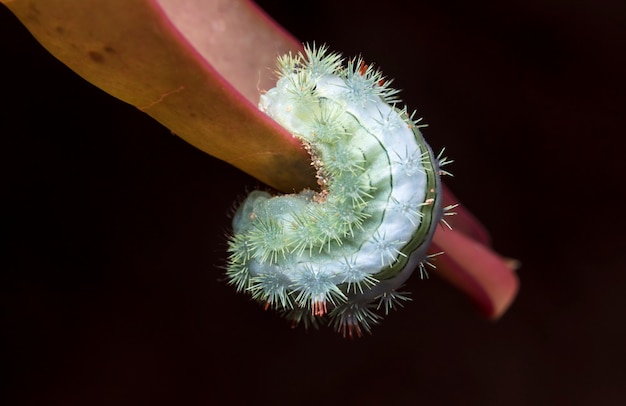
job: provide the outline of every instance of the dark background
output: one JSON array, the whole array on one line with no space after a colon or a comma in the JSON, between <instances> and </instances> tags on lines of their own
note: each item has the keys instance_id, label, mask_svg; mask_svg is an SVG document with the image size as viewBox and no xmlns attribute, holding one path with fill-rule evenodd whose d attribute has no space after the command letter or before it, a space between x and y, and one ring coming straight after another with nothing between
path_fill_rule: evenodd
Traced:
<instances>
[{"instance_id":1,"label":"dark background","mask_svg":"<svg viewBox=\"0 0 626 406\"><path fill-rule=\"evenodd\" d=\"M220 278L232 202L258 182L190 146L143 114L86 83L44 51L5 7L0 6L0 155L2 183L0 292L1 308L1 364L9 376L1 381L6 405L275 404L570 405L626 405L625 294L626 278L624 118L626 9L624 1L391 1L365 6L362 1L321 1L309 2L259 1L268 12L302 41L327 42L333 49L377 63L402 91L403 99L431 125L424 133L436 151L444 146L455 161L449 186L491 231L497 251L522 260L520 294L508 313L496 324L483 320L465 298L438 278L409 280L413 301L384 320L371 335L357 341L344 340L330 331L291 330L285 321L232 291Z\"/></svg>"}]
</instances>

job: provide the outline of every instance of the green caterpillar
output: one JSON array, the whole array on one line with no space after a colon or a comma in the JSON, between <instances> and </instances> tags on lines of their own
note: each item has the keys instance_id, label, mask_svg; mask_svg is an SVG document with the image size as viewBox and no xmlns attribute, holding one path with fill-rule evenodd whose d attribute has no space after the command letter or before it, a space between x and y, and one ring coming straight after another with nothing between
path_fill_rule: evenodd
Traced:
<instances>
[{"instance_id":1,"label":"green caterpillar","mask_svg":"<svg viewBox=\"0 0 626 406\"><path fill-rule=\"evenodd\" d=\"M291 54L278 58L279 78L276 87L261 96L259 107L301 141L309 153L317 173L319 191L305 190L297 194L273 196L263 191L253 191L237 210L233 220L233 234L229 241L227 275L230 284L270 308L277 309L296 324L316 325L329 319L334 328L345 336L361 336L382 318L378 311L386 313L407 298L397 290L417 267L423 272L427 257L426 252L442 213L441 203L440 166L448 161L435 157L420 133L418 122L403 108L398 108L397 92L381 73L357 58L346 62L339 54L329 52L325 46L317 48L306 46L304 52L295 56Z\"/></svg>"}]
</instances>

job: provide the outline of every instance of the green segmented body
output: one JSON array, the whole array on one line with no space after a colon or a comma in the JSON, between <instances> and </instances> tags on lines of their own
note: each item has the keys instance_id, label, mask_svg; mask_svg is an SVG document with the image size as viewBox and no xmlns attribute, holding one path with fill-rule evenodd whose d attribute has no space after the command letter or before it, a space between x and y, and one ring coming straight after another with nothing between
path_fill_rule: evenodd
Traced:
<instances>
[{"instance_id":1,"label":"green segmented body","mask_svg":"<svg viewBox=\"0 0 626 406\"><path fill-rule=\"evenodd\" d=\"M317 324L328 312L336 329L346 335L359 335L381 318L373 309L383 307L386 312L404 297L395 291L424 260L436 225L441 217L439 170L437 160L406 110L395 108L397 90L390 89L381 74L359 60L349 61L346 68L338 54L328 54L324 47L318 49L306 48L304 55L279 58L280 76L276 86L261 97L260 108L304 143L316 168L321 191L305 190L298 194L275 196L259 191L252 192L239 208L233 220L233 235L229 243L228 279L238 290L250 293L253 298L284 313L296 323Z\"/></svg>"}]
</instances>

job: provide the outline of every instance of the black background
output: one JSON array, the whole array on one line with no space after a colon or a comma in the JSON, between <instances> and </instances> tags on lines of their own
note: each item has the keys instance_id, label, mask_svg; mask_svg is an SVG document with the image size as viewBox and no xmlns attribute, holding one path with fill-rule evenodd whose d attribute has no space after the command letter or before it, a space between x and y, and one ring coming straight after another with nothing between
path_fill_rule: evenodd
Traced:
<instances>
[{"instance_id":1,"label":"black background","mask_svg":"<svg viewBox=\"0 0 626 406\"><path fill-rule=\"evenodd\" d=\"M7 405L271 404L570 405L626 405L625 293L626 285L624 95L626 11L623 1L386 1L365 6L362 1L323 1L307 2L259 1L274 18L303 41L327 42L333 49L374 62L403 89L402 98L431 125L424 134L436 150L444 146L455 161L449 186L491 231L497 251L522 260L520 294L510 310L497 324L483 320L464 297L437 278L409 280L413 301L384 320L371 335L357 341L344 340L330 331L291 330L285 321L233 292L220 278L232 202L259 183L237 170L191 147L142 113L94 88L47 54L4 6L0 6L0 155L2 183L0 292L3 380L3 396Z\"/></svg>"}]
</instances>

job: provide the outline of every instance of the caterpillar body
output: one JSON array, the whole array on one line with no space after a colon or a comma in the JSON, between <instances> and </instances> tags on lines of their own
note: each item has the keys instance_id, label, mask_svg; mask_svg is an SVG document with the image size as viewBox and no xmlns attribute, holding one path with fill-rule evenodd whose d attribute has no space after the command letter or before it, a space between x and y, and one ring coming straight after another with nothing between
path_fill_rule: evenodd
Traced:
<instances>
[{"instance_id":1,"label":"caterpillar body","mask_svg":"<svg viewBox=\"0 0 626 406\"><path fill-rule=\"evenodd\" d=\"M273 196L263 191L253 191L236 211L228 249L227 279L238 291L247 293L266 307L278 310L294 322L315 326L328 322L344 336L354 337L368 331L390 310L408 298L397 291L416 268L423 270L427 257L426 252L442 214L439 162L421 135L418 123L405 108L398 108L397 92L381 73L358 58L347 61L324 46L318 48L305 46L304 54L282 56L278 59L279 77L276 86L261 96L259 108L297 137L309 152L316 171L320 191L305 190L297 194Z\"/></svg>"}]
</instances>

